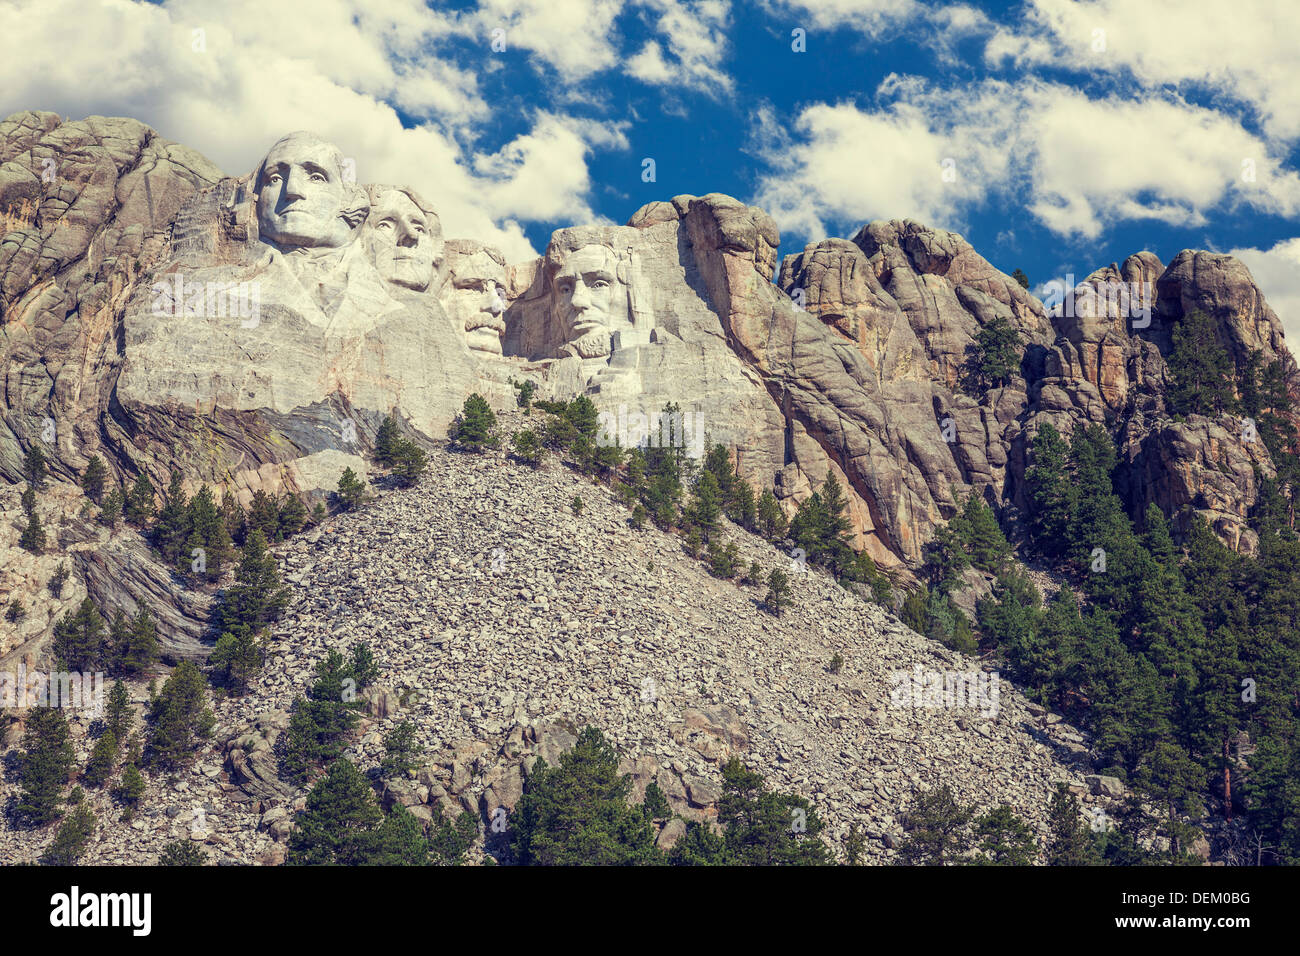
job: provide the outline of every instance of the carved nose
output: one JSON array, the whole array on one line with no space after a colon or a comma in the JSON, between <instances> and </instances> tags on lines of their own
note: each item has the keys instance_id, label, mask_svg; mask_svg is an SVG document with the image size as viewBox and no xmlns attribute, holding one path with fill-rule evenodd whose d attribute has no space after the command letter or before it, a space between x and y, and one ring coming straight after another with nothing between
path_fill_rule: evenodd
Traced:
<instances>
[{"instance_id":1,"label":"carved nose","mask_svg":"<svg viewBox=\"0 0 1300 956\"><path fill-rule=\"evenodd\" d=\"M305 178L306 174L297 170L291 169L286 179L283 194L283 198L288 199L300 199L306 197L305 186Z\"/></svg>"},{"instance_id":2,"label":"carved nose","mask_svg":"<svg viewBox=\"0 0 1300 956\"><path fill-rule=\"evenodd\" d=\"M403 229L399 234L398 245L404 247L413 247L418 245L418 235L409 230Z\"/></svg>"},{"instance_id":3,"label":"carved nose","mask_svg":"<svg viewBox=\"0 0 1300 956\"><path fill-rule=\"evenodd\" d=\"M495 316L500 314L504 309L504 304L497 288L493 288L488 291L488 303L486 311Z\"/></svg>"},{"instance_id":4,"label":"carved nose","mask_svg":"<svg viewBox=\"0 0 1300 956\"><path fill-rule=\"evenodd\" d=\"M579 310L585 310L591 306L591 300L589 292L584 283L579 282L575 284L571 299L572 308Z\"/></svg>"}]
</instances>

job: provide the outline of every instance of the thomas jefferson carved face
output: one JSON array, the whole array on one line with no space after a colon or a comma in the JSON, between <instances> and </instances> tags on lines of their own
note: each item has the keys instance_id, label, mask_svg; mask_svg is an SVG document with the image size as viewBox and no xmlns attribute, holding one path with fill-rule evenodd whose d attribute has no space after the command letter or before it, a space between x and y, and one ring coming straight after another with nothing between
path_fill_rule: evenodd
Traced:
<instances>
[{"instance_id":1,"label":"thomas jefferson carved face","mask_svg":"<svg viewBox=\"0 0 1300 956\"><path fill-rule=\"evenodd\" d=\"M447 311L457 325L464 330L469 348L498 355L502 354L502 338L506 328L503 314L506 306L505 295L506 274L504 264L487 251L480 250L459 258L452 263L448 283L444 290L443 299Z\"/></svg>"},{"instance_id":2,"label":"thomas jefferson carved face","mask_svg":"<svg viewBox=\"0 0 1300 956\"><path fill-rule=\"evenodd\" d=\"M406 192L399 189L383 191L372 206L366 225L367 242L377 270L386 281L417 291L425 291L431 282L436 264L441 258L443 243L438 217L421 209Z\"/></svg>"},{"instance_id":3,"label":"thomas jefferson carved face","mask_svg":"<svg viewBox=\"0 0 1300 956\"><path fill-rule=\"evenodd\" d=\"M261 237L286 247L339 247L351 241L357 203L356 189L344 181L342 157L337 148L307 132L285 136L270 149L259 170L257 212Z\"/></svg>"},{"instance_id":4,"label":"thomas jefferson carved face","mask_svg":"<svg viewBox=\"0 0 1300 956\"><path fill-rule=\"evenodd\" d=\"M553 307L565 330L570 347L583 358L593 358L609 354L613 332L633 327L629 318L626 291L618 276L618 262L615 253L606 246L591 244L579 248L568 254L553 281Z\"/></svg>"}]
</instances>

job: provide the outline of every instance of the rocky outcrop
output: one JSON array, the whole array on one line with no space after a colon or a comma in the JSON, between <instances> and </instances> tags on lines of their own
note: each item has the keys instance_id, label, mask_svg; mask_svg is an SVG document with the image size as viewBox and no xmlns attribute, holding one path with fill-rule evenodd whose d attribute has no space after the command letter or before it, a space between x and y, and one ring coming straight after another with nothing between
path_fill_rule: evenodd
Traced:
<instances>
[{"instance_id":1,"label":"rocky outcrop","mask_svg":"<svg viewBox=\"0 0 1300 956\"><path fill-rule=\"evenodd\" d=\"M1120 439L1124 466L1119 482L1135 515L1152 500L1181 523L1184 508L1201 514L1236 548L1254 546L1246 521L1268 453L1234 438L1231 421L1172 421L1164 401L1172 329L1193 308L1211 315L1239 368L1253 351L1288 362L1280 325L1241 264L1223 255L1187 251L1165 266L1149 252L1093 273L1052 312L956 235L907 220L869 223L851 239L822 240L777 263L779 230L764 211L719 194L679 196L641 208L624 225L578 226L556 231L542 257L516 264L472 239L443 239L434 207L403 187L351 184L341 170L308 199L280 196L304 156L330 166L339 151L304 132L282 138L257 168L234 178L130 119L64 123L53 114L23 113L0 124L0 288L6 398L0 417L0 474L16 481L23 450L45 433L55 473L71 477L97 452L122 481L143 470L162 486L170 466L246 499L257 489L325 493L360 458L384 414L395 413L409 429L437 439L471 391L506 408L514 381L533 380L543 397L591 396L609 424L608 438L632 445L654 431L653 416L671 402L682 408L691 445L718 441L734 451L742 473L793 509L833 472L846 488L855 544L903 579L919 563L925 542L968 492L980 494L1012 518L1023 508L1027 449L1040 424L1100 423ZM1022 338L1021 373L999 388L974 389L966 375L980 329L1005 320Z\"/></svg>"}]
</instances>

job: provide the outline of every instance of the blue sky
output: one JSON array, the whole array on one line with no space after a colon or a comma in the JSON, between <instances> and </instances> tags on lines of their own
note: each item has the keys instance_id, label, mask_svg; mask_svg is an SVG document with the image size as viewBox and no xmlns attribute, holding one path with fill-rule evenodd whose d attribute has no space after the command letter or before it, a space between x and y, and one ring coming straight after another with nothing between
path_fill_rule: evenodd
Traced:
<instances>
[{"instance_id":1,"label":"blue sky","mask_svg":"<svg viewBox=\"0 0 1300 956\"><path fill-rule=\"evenodd\" d=\"M909 0L466 0L459 2L316 0L309 2L20 2L0 9L0 113L47 108L74 118L95 114L134 116L238 175L252 168L273 139L290 129L314 128L356 158L359 179L413 184L439 208L447 234L493 241L514 260L544 249L553 228L589 221L623 222L642 203L683 193L725 192L768 209L781 225L783 255L827 235L849 236L872 218L910 218L963 233L998 268L1024 268L1036 286L1071 271L1077 276L1146 248L1166 262L1183 247L1231 251L1246 261L1288 327L1300 327L1300 66L1294 53L1300 9L1261 0L1145 0L1028 0L1022 3L920 3ZM645 159L655 160L655 182L641 179ZM804 31L804 52L793 50L795 29Z\"/></svg>"}]
</instances>

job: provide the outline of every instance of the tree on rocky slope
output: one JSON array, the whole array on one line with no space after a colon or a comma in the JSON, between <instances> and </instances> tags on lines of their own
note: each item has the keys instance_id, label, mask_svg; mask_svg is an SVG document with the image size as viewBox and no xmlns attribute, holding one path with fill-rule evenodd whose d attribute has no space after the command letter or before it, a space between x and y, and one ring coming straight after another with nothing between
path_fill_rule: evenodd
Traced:
<instances>
[{"instance_id":1,"label":"tree on rocky slope","mask_svg":"<svg viewBox=\"0 0 1300 956\"><path fill-rule=\"evenodd\" d=\"M17 817L34 826L45 825L61 813L62 796L72 770L75 757L70 740L67 723L61 707L36 707L31 709L24 732L20 777L21 790L16 808Z\"/></svg>"},{"instance_id":2,"label":"tree on rocky slope","mask_svg":"<svg viewBox=\"0 0 1300 956\"><path fill-rule=\"evenodd\" d=\"M474 393L466 399L461 411L454 420L449 429L448 436L457 448L472 452L481 452L487 449L499 447L500 438L497 429L497 420L495 414L485 399L479 393Z\"/></svg>"},{"instance_id":3,"label":"tree on rocky slope","mask_svg":"<svg viewBox=\"0 0 1300 956\"><path fill-rule=\"evenodd\" d=\"M627 803L631 788L630 775L618 773L619 754L597 729L588 726L581 732L573 748L560 756L558 765L550 767L540 757L531 772L513 816L512 856L524 865L628 865L661 863L662 857L655 845L655 828L642 810Z\"/></svg>"},{"instance_id":4,"label":"tree on rocky slope","mask_svg":"<svg viewBox=\"0 0 1300 956\"><path fill-rule=\"evenodd\" d=\"M1214 415L1233 408L1235 367L1231 356L1219 342L1217 326L1213 318L1198 309L1185 314L1172 330L1172 348L1166 359L1172 380L1166 394L1171 410L1176 414Z\"/></svg>"},{"instance_id":5,"label":"tree on rocky slope","mask_svg":"<svg viewBox=\"0 0 1300 956\"><path fill-rule=\"evenodd\" d=\"M195 746L210 734L214 721L214 715L208 707L203 675L191 660L179 664L150 704L148 748L153 762L165 768L175 769L186 765L192 758Z\"/></svg>"}]
</instances>

